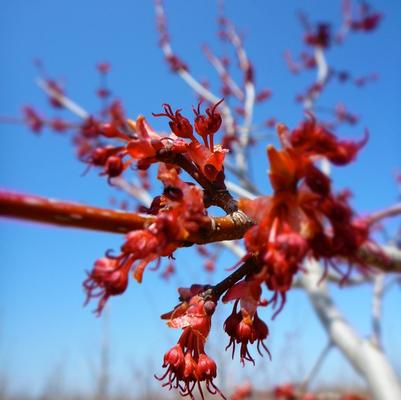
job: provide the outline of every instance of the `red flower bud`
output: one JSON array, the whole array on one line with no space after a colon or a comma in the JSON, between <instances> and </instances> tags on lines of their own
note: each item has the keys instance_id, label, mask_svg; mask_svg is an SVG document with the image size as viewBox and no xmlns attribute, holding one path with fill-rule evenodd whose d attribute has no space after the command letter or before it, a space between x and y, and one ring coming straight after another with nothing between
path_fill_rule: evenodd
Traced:
<instances>
[{"instance_id":1,"label":"red flower bud","mask_svg":"<svg viewBox=\"0 0 401 400\"><path fill-rule=\"evenodd\" d=\"M209 357L204 353L203 353L199 355L199 356L196 373L199 380L210 380L216 377L216 375L217 369L215 361Z\"/></svg>"},{"instance_id":2,"label":"red flower bud","mask_svg":"<svg viewBox=\"0 0 401 400\"><path fill-rule=\"evenodd\" d=\"M194 125L197 132L203 139L205 141L205 145L213 151L213 135L218 131L220 127L222 122L222 118L220 113L215 110L225 99L221 99L221 100L212 106L206 109L206 115L200 115L200 107L201 101L198 105L197 109L193 109L195 114L195 120ZM207 136L210 136L210 143L208 146L207 140Z\"/></svg>"},{"instance_id":3,"label":"red flower bud","mask_svg":"<svg viewBox=\"0 0 401 400\"><path fill-rule=\"evenodd\" d=\"M172 348L164 355L164 359L163 366L164 367L170 366L173 371L176 372L182 369L184 365L184 354L182 348L179 344L177 344Z\"/></svg>"},{"instance_id":4,"label":"red flower bud","mask_svg":"<svg viewBox=\"0 0 401 400\"><path fill-rule=\"evenodd\" d=\"M113 155L108 158L106 162L105 167L103 174L108 175L110 178L120 176L124 169L124 166L121 157Z\"/></svg>"},{"instance_id":5,"label":"red flower bud","mask_svg":"<svg viewBox=\"0 0 401 400\"><path fill-rule=\"evenodd\" d=\"M193 128L191 124L188 119L182 116L179 108L174 114L171 107L169 104L163 104L163 107L166 113L161 113L157 114L153 113L151 114L156 117L165 116L171 119L169 125L173 133L175 133L178 137L187 138L194 140L193 133Z\"/></svg>"}]
</instances>

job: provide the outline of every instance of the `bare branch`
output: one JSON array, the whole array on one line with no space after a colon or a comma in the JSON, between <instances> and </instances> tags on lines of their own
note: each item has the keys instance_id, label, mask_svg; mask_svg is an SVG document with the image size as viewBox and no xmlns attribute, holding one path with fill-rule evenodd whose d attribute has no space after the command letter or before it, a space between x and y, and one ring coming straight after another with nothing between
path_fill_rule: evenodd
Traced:
<instances>
[{"instance_id":1,"label":"bare branch","mask_svg":"<svg viewBox=\"0 0 401 400\"><path fill-rule=\"evenodd\" d=\"M359 337L340 312L336 307L327 289L325 282L319 282L321 277L321 272L318 264L315 260L311 260L304 265L308 272L301 275L300 279L303 287L306 291L317 315L319 319L334 345L338 347L360 375L365 379L375 400L395 400L401 398L401 384L397 376L386 357L380 349L372 345L370 341Z\"/></svg>"},{"instance_id":2,"label":"bare branch","mask_svg":"<svg viewBox=\"0 0 401 400\"><path fill-rule=\"evenodd\" d=\"M213 66L216 70L219 75L220 79L227 84L234 96L238 98L238 99L243 101L244 95L241 89L232 78L225 67L220 59L212 52L208 46L204 46L204 51L208 59Z\"/></svg>"},{"instance_id":3,"label":"bare branch","mask_svg":"<svg viewBox=\"0 0 401 400\"><path fill-rule=\"evenodd\" d=\"M220 244L230 250L234 255L240 259L244 257L246 253L246 252L243 248L232 241L221 241Z\"/></svg>"},{"instance_id":4,"label":"bare branch","mask_svg":"<svg viewBox=\"0 0 401 400\"><path fill-rule=\"evenodd\" d=\"M392 206L382 210L372 213L365 218L368 220L369 224L373 224L376 223L385 218L397 216L401 215L401 203L399 203Z\"/></svg>"},{"instance_id":5,"label":"bare branch","mask_svg":"<svg viewBox=\"0 0 401 400\"><path fill-rule=\"evenodd\" d=\"M0 191L0 216L15 218L55 225L72 227L118 233L125 233L132 230L141 229L153 222L154 217L146 215L129 213L124 211L87 206L77 203L67 202L35 196L9 192L4 191Z\"/></svg>"},{"instance_id":6,"label":"bare branch","mask_svg":"<svg viewBox=\"0 0 401 400\"><path fill-rule=\"evenodd\" d=\"M358 252L358 256L368 265L371 265L384 272L394 272L401 273L401 250L394 246L382 246L374 245L371 243L366 243L361 246Z\"/></svg>"},{"instance_id":7,"label":"bare branch","mask_svg":"<svg viewBox=\"0 0 401 400\"><path fill-rule=\"evenodd\" d=\"M380 347L381 345L381 332L382 302L383 297L384 293L384 274L380 273L375 276L373 282L372 312L372 332L371 341L375 346Z\"/></svg>"},{"instance_id":8,"label":"bare branch","mask_svg":"<svg viewBox=\"0 0 401 400\"><path fill-rule=\"evenodd\" d=\"M131 213L123 211L93 207L84 205L22 194L0 191L0 216L45 223L55 225L118 233L127 233L133 230L144 229L155 221L156 217L148 215ZM189 243L204 244L219 241L240 239L254 223L240 210L224 217L210 217L210 226L206 229L191 235L185 240Z\"/></svg>"},{"instance_id":9,"label":"bare branch","mask_svg":"<svg viewBox=\"0 0 401 400\"><path fill-rule=\"evenodd\" d=\"M163 3L161 0L157 0L155 3L155 9L157 18L159 22L159 30L162 30L161 35L162 37L160 43L162 51L166 59L168 60L175 56L170 42L168 37L165 14ZM211 103L216 103L221 99L206 88L198 81L184 68L178 68L175 72L200 96ZM234 120L230 108L224 102L221 107L223 116L223 121L227 134L233 136L235 135Z\"/></svg>"},{"instance_id":10,"label":"bare branch","mask_svg":"<svg viewBox=\"0 0 401 400\"><path fill-rule=\"evenodd\" d=\"M226 181L226 183L227 189L235 193L239 196L243 198L252 199L252 200L256 198L257 196L254 195L254 194L240 186L235 183L230 181Z\"/></svg>"},{"instance_id":11,"label":"bare branch","mask_svg":"<svg viewBox=\"0 0 401 400\"><path fill-rule=\"evenodd\" d=\"M46 93L51 97L55 99L71 112L77 116L82 119L87 119L90 115L86 110L69 98L62 94L52 89L43 79L39 78L36 81L37 85Z\"/></svg>"},{"instance_id":12,"label":"bare branch","mask_svg":"<svg viewBox=\"0 0 401 400\"><path fill-rule=\"evenodd\" d=\"M316 63L317 69L317 73L315 83L315 89L310 91L309 95L305 97L304 104L304 108L311 111L313 110L314 104L322 89L326 83L329 77L329 70L328 65L326 61L324 50L321 46L315 46L314 56Z\"/></svg>"}]
</instances>

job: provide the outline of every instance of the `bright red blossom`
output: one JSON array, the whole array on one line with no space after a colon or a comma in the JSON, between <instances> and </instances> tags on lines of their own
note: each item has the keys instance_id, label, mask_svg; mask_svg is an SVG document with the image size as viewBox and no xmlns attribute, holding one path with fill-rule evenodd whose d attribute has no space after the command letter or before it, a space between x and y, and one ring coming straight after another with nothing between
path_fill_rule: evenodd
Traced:
<instances>
[{"instance_id":1,"label":"bright red blossom","mask_svg":"<svg viewBox=\"0 0 401 400\"><path fill-rule=\"evenodd\" d=\"M193 294L205 290L204 286L195 285L188 289L182 289L180 293L184 301L172 311L162 316L163 319L168 319L168 324L170 327L183 329L182 334L177 344L165 354L164 358L163 367L167 369L164 375L156 378L162 381L168 379L162 386L167 386L170 390L173 388L178 389L182 396L190 396L191 399L195 399L193 392L196 385L202 399L204 399L204 395L200 383L205 382L208 392L212 394L218 394L224 399L226 398L215 385L213 381L217 373L216 363L205 353L204 346L210 331L211 323L211 317L214 312L216 303L211 299L205 299L199 294Z\"/></svg>"},{"instance_id":2,"label":"bright red blossom","mask_svg":"<svg viewBox=\"0 0 401 400\"><path fill-rule=\"evenodd\" d=\"M91 298L95 298L100 297L99 303L95 312L99 315L110 296L122 294L126 290L128 283L128 276L130 267L130 263L118 263L117 260L105 257L97 260L91 273L88 273L88 278L84 281L83 285L87 295L85 303L86 305Z\"/></svg>"},{"instance_id":3,"label":"bright red blossom","mask_svg":"<svg viewBox=\"0 0 401 400\"><path fill-rule=\"evenodd\" d=\"M33 132L38 133L41 131L44 125L44 121L42 117L38 114L34 108L29 106L25 106L22 110L23 115L26 123L30 128Z\"/></svg>"},{"instance_id":4,"label":"bright red blossom","mask_svg":"<svg viewBox=\"0 0 401 400\"><path fill-rule=\"evenodd\" d=\"M281 310L286 298L286 292L290 289L294 275L300 270L302 262L309 253L318 259L323 258L332 265L332 259L336 257L346 258L352 263L360 263L357 254L359 246L368 239L369 233L367 224L354 218L354 214L348 203L347 196L332 194L331 180L313 164L318 157L325 157L337 165L347 164L355 158L358 151L366 142L366 137L362 142L341 141L312 119L302 123L295 131L290 132L281 124L277 129L284 148L280 151L271 146L267 147L270 164L269 176L274 192L272 196L251 201L241 201L240 207L258 223L245 234L245 244L250 255L256 256L259 268L254 278L265 283L269 290L275 292L272 302L274 307L280 297L281 303L273 316Z\"/></svg>"},{"instance_id":5,"label":"bright red blossom","mask_svg":"<svg viewBox=\"0 0 401 400\"><path fill-rule=\"evenodd\" d=\"M223 99L216 103L211 107L206 108L206 115L200 114L200 109L201 101L198 105L197 109L194 108L193 110L195 114L195 119L194 123L196 131L203 139L206 146L212 151L214 150L214 134L219 130L222 123L222 118L220 113L216 111L217 107L225 100ZM207 141L209 137L209 142Z\"/></svg>"},{"instance_id":6,"label":"bright red blossom","mask_svg":"<svg viewBox=\"0 0 401 400\"><path fill-rule=\"evenodd\" d=\"M256 342L258 353L262 356L260 345L271 358L270 353L264 343L269 333L268 327L259 317L257 313L257 307L266 303L260 300L261 292L261 282L257 279L248 279L250 280L241 281L230 288L223 298L223 302L227 302L235 299L235 301L231 315L225 320L224 328L230 339L229 343L226 348L227 349L232 346L232 358L234 355L236 344L240 344L240 359L243 364L248 360L254 364L254 360L249 352L248 345ZM240 304L240 310L237 311L238 304Z\"/></svg>"},{"instance_id":7,"label":"bright red blossom","mask_svg":"<svg viewBox=\"0 0 401 400\"><path fill-rule=\"evenodd\" d=\"M228 150L222 148L222 146L215 146L213 137L220 127L222 122L221 116L217 109L218 105L224 100L220 100L219 102L206 109L206 115L200 115L200 104L197 110L194 109L195 115L195 129L199 135L203 138L205 145L203 145L193 136L193 127L187 118L182 116L179 109L174 113L170 105L164 104L165 113L157 114L152 114L155 116L166 116L171 120L169 123L171 129L174 134L181 138L190 139L192 143L186 144L185 142L180 144L181 151L187 154L190 160L194 161L201 170L202 173L211 181L215 181L220 173L223 171L223 165L225 154Z\"/></svg>"},{"instance_id":8,"label":"bright red blossom","mask_svg":"<svg viewBox=\"0 0 401 400\"><path fill-rule=\"evenodd\" d=\"M181 109L178 109L174 114L171 107L169 104L163 104L163 107L166 113L158 113L160 114L153 113L153 116L159 117L164 116L168 117L171 121L169 123L170 128L178 137L187 138L195 141L193 134L193 128L189 120L181 115Z\"/></svg>"},{"instance_id":9,"label":"bright red blossom","mask_svg":"<svg viewBox=\"0 0 401 400\"><path fill-rule=\"evenodd\" d=\"M121 247L121 253L117 256L109 256L105 259L101 259L103 264L107 259L108 274L97 274L98 267L96 263L92 272L84 284L88 299L98 296L93 290L93 288L101 287L106 289L96 311L100 313L110 295L122 294L107 289L108 281L114 272L124 270L127 274L132 268L134 277L138 282L142 281L144 270L148 264L165 256L170 256L191 233L195 233L209 223L203 203L203 196L201 190L195 186L181 181L177 169L161 163L159 170L158 178L165 185L165 192L160 198L156 220L145 229L132 231L126 235L125 243Z\"/></svg>"}]
</instances>

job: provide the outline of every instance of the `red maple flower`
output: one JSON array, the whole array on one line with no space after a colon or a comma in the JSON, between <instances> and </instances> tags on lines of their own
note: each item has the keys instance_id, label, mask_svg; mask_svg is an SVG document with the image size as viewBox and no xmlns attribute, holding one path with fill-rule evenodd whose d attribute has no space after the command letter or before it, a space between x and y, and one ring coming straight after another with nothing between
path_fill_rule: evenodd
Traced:
<instances>
[{"instance_id":1,"label":"red maple flower","mask_svg":"<svg viewBox=\"0 0 401 400\"><path fill-rule=\"evenodd\" d=\"M60 101L59 97L63 97L65 93L64 94L64 89L61 87L59 83L52 79L47 79L46 84L49 89L54 93L49 96L49 101L52 106L56 108L60 108L64 107L64 104Z\"/></svg>"},{"instance_id":2,"label":"red maple flower","mask_svg":"<svg viewBox=\"0 0 401 400\"><path fill-rule=\"evenodd\" d=\"M214 149L214 134L219 130L222 123L222 118L220 113L216 111L217 107L225 100L221 99L220 101L216 103L211 107L206 108L206 115L200 114L200 108L201 102L199 102L197 109L193 108L195 115L195 119L194 123L196 132L203 138L206 147L208 147L212 152ZM209 142L207 141L209 136Z\"/></svg>"},{"instance_id":3,"label":"red maple flower","mask_svg":"<svg viewBox=\"0 0 401 400\"><path fill-rule=\"evenodd\" d=\"M169 256L187 239L190 234L198 232L210 223L205 210L202 191L197 187L182 181L176 168L160 163L158 178L164 185L165 189L163 195L159 196L157 213L155 221L144 229L132 231L127 234L124 243L121 247L121 252L116 256L108 255L108 259L113 260L107 265L115 271L128 271L133 270L133 276L138 282L142 282L144 270L149 263L158 260L162 257ZM108 275L100 275L96 274L98 267L95 263L94 269L84 284L89 299L98 296L92 289L98 287L107 288ZM99 303L98 312L100 313L110 295L120 294L119 292L107 291Z\"/></svg>"},{"instance_id":4,"label":"red maple flower","mask_svg":"<svg viewBox=\"0 0 401 400\"><path fill-rule=\"evenodd\" d=\"M311 46L318 46L323 48L327 48L329 47L331 42L331 38L330 25L325 23L320 23L316 25L315 31L306 33L304 39L305 43Z\"/></svg>"},{"instance_id":5,"label":"red maple flower","mask_svg":"<svg viewBox=\"0 0 401 400\"><path fill-rule=\"evenodd\" d=\"M270 353L263 341L267 338L269 332L268 327L259 317L257 313L257 307L266 304L260 300L261 292L261 280L249 278L249 280L241 281L230 288L223 298L223 302L227 302L235 299L235 301L231 315L225 320L224 329L231 339L225 350L232 346L232 357L234 356L236 344L240 344L240 359L243 364L248 360L254 364L254 360L249 352L248 345L256 342L258 353L263 357L260 346L264 349L271 359ZM237 311L238 304L240 304L240 310Z\"/></svg>"},{"instance_id":6,"label":"red maple flower","mask_svg":"<svg viewBox=\"0 0 401 400\"><path fill-rule=\"evenodd\" d=\"M281 297L281 302L273 317L280 312L285 302L287 292L291 287L294 275L300 270L303 261L308 254L318 259L322 258L333 267L333 258L340 257L345 258L351 263L362 264L357 253L359 248L369 237L368 225L362 221L355 219L354 214L348 203L348 198L345 194L333 195L330 179L313 164L318 157L326 157L335 164L342 165L353 160L366 139L358 143L340 140L313 119L302 123L295 131L289 132L285 126L279 124L277 128L284 149L278 150L269 145L267 152L270 163L269 177L274 191L273 196L252 200L242 200L239 207L258 224L250 228L245 235L245 244L249 254L256 257L259 268L254 277L265 284L275 294L271 302L275 307ZM345 273L344 279L349 275Z\"/></svg>"},{"instance_id":7,"label":"red maple flower","mask_svg":"<svg viewBox=\"0 0 401 400\"><path fill-rule=\"evenodd\" d=\"M178 137L187 138L195 141L193 134L193 128L191 124L188 119L181 114L181 109L179 109L174 113L170 105L168 104L163 104L163 107L166 113L152 113L152 115L157 117L164 116L168 117L170 120L169 125L171 129Z\"/></svg>"},{"instance_id":8,"label":"red maple flower","mask_svg":"<svg viewBox=\"0 0 401 400\"><path fill-rule=\"evenodd\" d=\"M162 316L163 319L168 319L167 325L171 327L184 329L177 344L165 354L164 358L163 367L167 369L163 376L155 378L162 381L167 379L163 386L167 386L170 390L173 388L177 388L182 396L189 396L194 400L193 391L196 385L203 400L204 398L201 382L205 382L208 392L212 394L218 393L225 400L224 396L213 382L217 372L217 366L213 359L206 355L204 348L211 326L211 317L214 312L216 304L212 299L207 300L199 294L192 294L197 292L199 293L206 287L198 285L195 285L190 288L181 290L185 298L183 302L172 311Z\"/></svg>"},{"instance_id":9,"label":"red maple flower","mask_svg":"<svg viewBox=\"0 0 401 400\"><path fill-rule=\"evenodd\" d=\"M122 294L126 289L128 285L128 276L131 265L127 262L119 263L118 260L105 257L96 261L93 270L88 274L88 278L84 281L83 285L87 295L85 303L86 305L91 298L100 298L97 309L95 311L99 316L107 301L110 296Z\"/></svg>"},{"instance_id":10,"label":"red maple flower","mask_svg":"<svg viewBox=\"0 0 401 400\"><path fill-rule=\"evenodd\" d=\"M38 133L41 131L44 125L44 120L37 112L34 108L29 106L25 106L22 110L25 122L33 132Z\"/></svg>"},{"instance_id":11,"label":"red maple flower","mask_svg":"<svg viewBox=\"0 0 401 400\"><path fill-rule=\"evenodd\" d=\"M204 139L205 145L203 145L193 136L193 127L187 118L182 116L179 109L174 113L170 105L164 104L165 113L153 114L155 116L166 116L171 120L169 123L171 129L174 134L181 138L190 139L191 143L187 144L178 142L171 136L171 148L178 152L187 153L188 157L200 168L202 173L211 181L215 181L219 175L223 170L223 165L225 154L228 150L222 148L222 146L214 146L213 136L219 128L221 124L221 115L216 111L216 107L224 100L222 100L206 110L207 116L200 115L200 110L194 110L196 115L195 122L195 129ZM129 147L135 146L135 151L138 146L133 144ZM207 137L210 137L210 142L207 141Z\"/></svg>"}]
</instances>

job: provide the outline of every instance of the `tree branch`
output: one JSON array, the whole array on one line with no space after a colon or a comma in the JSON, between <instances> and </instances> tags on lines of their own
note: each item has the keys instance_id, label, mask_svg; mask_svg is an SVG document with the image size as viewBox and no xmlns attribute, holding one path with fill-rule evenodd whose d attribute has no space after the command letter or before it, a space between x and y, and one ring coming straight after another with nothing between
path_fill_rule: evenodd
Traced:
<instances>
[{"instance_id":1,"label":"tree branch","mask_svg":"<svg viewBox=\"0 0 401 400\"><path fill-rule=\"evenodd\" d=\"M372 314L371 318L372 324L372 332L371 341L375 346L380 347L381 345L381 335L382 331L381 327L382 313L382 301L384 293L384 273L379 273L374 278L373 285L372 308Z\"/></svg>"},{"instance_id":2,"label":"tree branch","mask_svg":"<svg viewBox=\"0 0 401 400\"><path fill-rule=\"evenodd\" d=\"M374 266L376 268L384 272L392 272L401 273L401 250L394 246L382 246L374 245L371 243L366 243L361 246L358 252L358 256L368 265Z\"/></svg>"},{"instance_id":3,"label":"tree branch","mask_svg":"<svg viewBox=\"0 0 401 400\"><path fill-rule=\"evenodd\" d=\"M319 282L321 278L321 271L318 264L315 260L311 260L305 264L307 272L300 275L301 283L308 295L316 313L333 344L337 346L353 366L358 373L366 380L372 395L375 400L395 400L401 398L401 384L395 372L386 358L385 354L368 340L360 338L341 313L336 307L330 295L325 282Z\"/></svg>"},{"instance_id":4,"label":"tree branch","mask_svg":"<svg viewBox=\"0 0 401 400\"><path fill-rule=\"evenodd\" d=\"M0 216L40 222L55 225L118 233L127 233L133 230L144 229L155 221L156 217L144 214L137 214L124 211L94 207L75 203L43 198L41 197L9 192L2 190L0 194ZM210 217L210 227L192 235L186 240L190 243L202 244L225 240L233 240L242 238L246 231L254 223L241 212L235 212L224 217Z\"/></svg>"},{"instance_id":5,"label":"tree branch","mask_svg":"<svg viewBox=\"0 0 401 400\"><path fill-rule=\"evenodd\" d=\"M366 217L370 225L376 223L385 218L401 215L401 203L398 203L394 205L382 210L372 213Z\"/></svg>"},{"instance_id":6,"label":"tree branch","mask_svg":"<svg viewBox=\"0 0 401 400\"><path fill-rule=\"evenodd\" d=\"M125 233L135 230L145 228L155 221L155 217L144 214L137 214L124 211L94 207L75 203L62 201L0 190L0 216L40 222L55 225L118 233ZM188 243L203 244L222 241L241 239L253 223L243 212L234 210L225 217L210 217L210 227L203 231L192 235L187 239ZM359 257L367 264L385 272L394 272L401 273L401 251L393 246L379 246L366 243L359 249Z\"/></svg>"}]
</instances>

